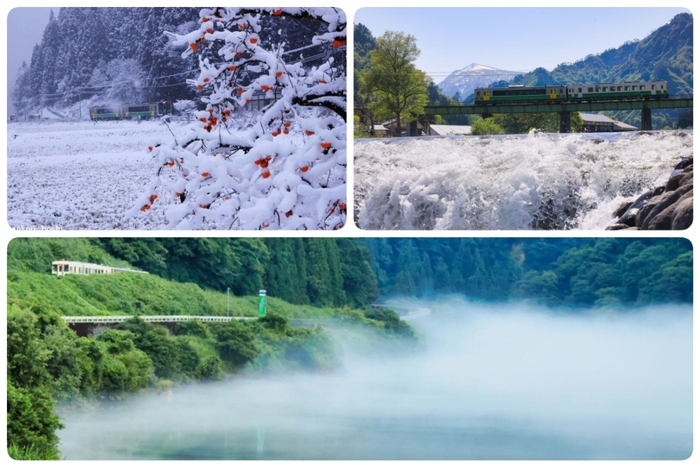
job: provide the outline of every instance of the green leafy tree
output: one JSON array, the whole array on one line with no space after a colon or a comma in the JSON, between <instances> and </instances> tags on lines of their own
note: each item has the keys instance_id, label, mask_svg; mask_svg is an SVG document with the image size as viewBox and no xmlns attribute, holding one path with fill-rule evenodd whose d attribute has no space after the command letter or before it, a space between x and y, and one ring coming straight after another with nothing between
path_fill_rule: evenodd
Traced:
<instances>
[{"instance_id":1,"label":"green leafy tree","mask_svg":"<svg viewBox=\"0 0 700 467\"><path fill-rule=\"evenodd\" d=\"M369 309L364 312L366 318L381 322L386 330L393 334L413 339L416 338L414 331L405 321L401 320L398 314L392 310L385 308L378 308L376 309Z\"/></svg>"},{"instance_id":2,"label":"green leafy tree","mask_svg":"<svg viewBox=\"0 0 700 467\"><path fill-rule=\"evenodd\" d=\"M571 115L570 124L571 128L571 132L575 133L579 133L582 132L584 123L582 118L579 112L573 112Z\"/></svg>"},{"instance_id":3,"label":"green leafy tree","mask_svg":"<svg viewBox=\"0 0 700 467\"><path fill-rule=\"evenodd\" d=\"M342 287L346 295L348 304L355 306L363 306L368 305L377 298L378 294L377 280L372 269L371 258L368 248L361 243L357 239L339 238L337 242L339 249L342 253L340 259L343 284Z\"/></svg>"},{"instance_id":4,"label":"green leafy tree","mask_svg":"<svg viewBox=\"0 0 700 467\"><path fill-rule=\"evenodd\" d=\"M359 115L355 115L353 118L353 134L354 138L360 138L367 137L371 136L370 131L368 125L364 124L361 120Z\"/></svg>"},{"instance_id":5,"label":"green leafy tree","mask_svg":"<svg viewBox=\"0 0 700 467\"><path fill-rule=\"evenodd\" d=\"M133 340L135 336L132 332L128 331L110 329L96 336L96 340L104 345L106 351L102 363L102 387L107 392L117 395L135 391L147 387L152 380L154 373L153 364L147 354L136 348Z\"/></svg>"},{"instance_id":6,"label":"green leafy tree","mask_svg":"<svg viewBox=\"0 0 700 467\"><path fill-rule=\"evenodd\" d=\"M495 122L493 117L489 117L491 118L482 119L475 121L471 126L471 135L484 135L505 134L505 131L499 124Z\"/></svg>"},{"instance_id":7,"label":"green leafy tree","mask_svg":"<svg viewBox=\"0 0 700 467\"><path fill-rule=\"evenodd\" d=\"M265 272L265 285L269 295L297 304L309 304L309 298L306 292L307 279L306 247L302 238L272 238L264 240L270 253Z\"/></svg>"},{"instance_id":8,"label":"green leafy tree","mask_svg":"<svg viewBox=\"0 0 700 467\"><path fill-rule=\"evenodd\" d=\"M378 118L396 118L396 134L400 136L402 119L408 122L415 120L423 111L428 102L428 82L425 73L415 68L412 62L416 60L420 53L415 37L401 32L387 31L377 40L375 49L371 51L369 67L360 75L361 89L366 95L371 95L369 106L372 113Z\"/></svg>"},{"instance_id":9,"label":"green leafy tree","mask_svg":"<svg viewBox=\"0 0 700 467\"><path fill-rule=\"evenodd\" d=\"M46 364L51 360L51 352L41 340L40 326L36 315L27 310L13 311L8 315L7 326L7 440L8 446L13 446L13 450L23 457L51 459L58 456L58 438L55 431L61 428L60 420L54 411L55 402L50 392L52 378Z\"/></svg>"},{"instance_id":10,"label":"green leafy tree","mask_svg":"<svg viewBox=\"0 0 700 467\"><path fill-rule=\"evenodd\" d=\"M340 262L340 252L336 243L321 239L306 239L306 249L308 257L307 266L308 277L307 290L311 303L318 306L343 306L346 302L346 297L343 287L343 279Z\"/></svg>"},{"instance_id":11,"label":"green leafy tree","mask_svg":"<svg viewBox=\"0 0 700 467\"><path fill-rule=\"evenodd\" d=\"M534 129L550 133L558 133L560 128L560 118L558 113L550 112L545 113L502 114L498 114L493 117L495 122L504 129L507 134L525 134Z\"/></svg>"},{"instance_id":12,"label":"green leafy tree","mask_svg":"<svg viewBox=\"0 0 700 467\"><path fill-rule=\"evenodd\" d=\"M233 321L224 324L216 323L210 328L218 341L216 346L222 359L230 364L234 369L239 368L252 361L257 357L260 351L255 344L255 337L251 329L244 324L237 321Z\"/></svg>"},{"instance_id":13,"label":"green leafy tree","mask_svg":"<svg viewBox=\"0 0 700 467\"><path fill-rule=\"evenodd\" d=\"M12 379L8 379L7 392L7 433L8 451L14 459L47 459L58 460L58 437L55 432L62 427L59 418L54 411L54 402L47 387L41 386L30 388L15 386Z\"/></svg>"}]
</instances>

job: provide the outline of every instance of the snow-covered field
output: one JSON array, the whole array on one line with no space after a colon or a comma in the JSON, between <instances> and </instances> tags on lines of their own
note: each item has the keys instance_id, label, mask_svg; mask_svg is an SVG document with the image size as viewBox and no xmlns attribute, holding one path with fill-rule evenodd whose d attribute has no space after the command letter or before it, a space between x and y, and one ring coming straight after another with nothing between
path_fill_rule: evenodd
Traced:
<instances>
[{"instance_id":1,"label":"snow-covered field","mask_svg":"<svg viewBox=\"0 0 700 467\"><path fill-rule=\"evenodd\" d=\"M14 123L8 124L8 192L7 197L8 221L11 227L21 229L109 230L156 229L164 220L157 204L148 215L126 218L125 214L134 204L152 178L154 169L147 147L154 138L168 136L168 129L156 121L120 121L116 122L58 122Z\"/></svg>"},{"instance_id":2,"label":"snow-covered field","mask_svg":"<svg viewBox=\"0 0 700 467\"><path fill-rule=\"evenodd\" d=\"M363 229L393 230L410 229L419 230L572 229L603 230L613 219L612 214L624 200L632 199L649 189L664 184L681 158L691 156L693 149L693 133L664 131L655 133L550 135L541 134L499 137L439 137L356 140L354 148L355 215L358 226Z\"/></svg>"}]
</instances>

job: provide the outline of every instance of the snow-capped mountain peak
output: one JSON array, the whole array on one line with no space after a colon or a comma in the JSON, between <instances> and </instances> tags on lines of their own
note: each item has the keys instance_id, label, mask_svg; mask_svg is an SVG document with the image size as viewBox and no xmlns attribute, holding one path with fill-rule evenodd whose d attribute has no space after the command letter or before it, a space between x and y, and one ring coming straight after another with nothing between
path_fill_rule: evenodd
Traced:
<instances>
[{"instance_id":1,"label":"snow-capped mountain peak","mask_svg":"<svg viewBox=\"0 0 700 467\"><path fill-rule=\"evenodd\" d=\"M473 63L460 70L454 72L451 74L455 74L467 72L473 72L494 71L499 71L498 69L484 65L475 63Z\"/></svg>"},{"instance_id":2,"label":"snow-capped mountain peak","mask_svg":"<svg viewBox=\"0 0 700 467\"><path fill-rule=\"evenodd\" d=\"M476 87L487 86L494 82L502 80L510 80L514 77L525 72L502 70L482 64L473 63L463 68L455 71L437 85L445 95L451 97L459 93L462 100L471 95Z\"/></svg>"}]
</instances>

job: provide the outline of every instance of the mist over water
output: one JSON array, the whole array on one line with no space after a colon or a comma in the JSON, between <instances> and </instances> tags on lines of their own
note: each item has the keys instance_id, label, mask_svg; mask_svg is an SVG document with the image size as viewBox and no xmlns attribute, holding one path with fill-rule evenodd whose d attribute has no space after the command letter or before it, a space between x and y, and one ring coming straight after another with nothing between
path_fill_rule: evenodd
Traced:
<instances>
[{"instance_id":1,"label":"mist over water","mask_svg":"<svg viewBox=\"0 0 700 467\"><path fill-rule=\"evenodd\" d=\"M423 344L419 350L389 353L357 347L357 331L330 327L342 346L343 369L327 374L299 374L235 377L221 382L175 387L170 394L150 394L106 404L87 414L64 409L60 450L65 459L570 459L685 459L692 453L692 306L653 307L625 312L601 311L558 312L522 304L495 305L470 302L455 296L431 301L401 300L391 304L403 310L421 310L420 317L409 322L419 333Z\"/></svg>"},{"instance_id":2,"label":"mist over water","mask_svg":"<svg viewBox=\"0 0 700 467\"><path fill-rule=\"evenodd\" d=\"M660 131L627 134L613 133L558 135L543 134L478 137L439 137L356 140L354 171L357 223L360 228L372 230L446 230L455 229L478 230L551 230L574 229L602 230L612 222L614 211L626 200L632 200L648 190L665 184L674 167L681 159L692 155L693 132Z\"/></svg>"}]
</instances>

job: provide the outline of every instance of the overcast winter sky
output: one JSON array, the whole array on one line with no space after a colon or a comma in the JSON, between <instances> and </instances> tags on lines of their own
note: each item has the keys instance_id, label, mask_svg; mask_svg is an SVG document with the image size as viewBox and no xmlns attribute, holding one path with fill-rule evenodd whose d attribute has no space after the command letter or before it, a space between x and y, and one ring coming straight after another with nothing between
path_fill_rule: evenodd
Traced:
<instances>
[{"instance_id":1,"label":"overcast winter sky","mask_svg":"<svg viewBox=\"0 0 700 467\"><path fill-rule=\"evenodd\" d=\"M642 39L654 30L668 23L676 14L690 11L682 8L531 8L364 8L357 11L353 22L364 24L376 38L388 30L405 32L416 37L421 54L416 63L417 67L432 77L437 84L451 73L472 63L476 63L510 71L530 71L540 66L550 71L562 62L574 62L590 54L598 54L609 48L615 48L630 40Z\"/></svg>"},{"instance_id":2,"label":"overcast winter sky","mask_svg":"<svg viewBox=\"0 0 700 467\"><path fill-rule=\"evenodd\" d=\"M23 61L30 63L33 47L41 41L44 29L48 23L51 8L16 8L10 11L7 17L7 45L8 115L11 111L10 94L17 77L17 72ZM58 14L59 8L53 8L54 16Z\"/></svg>"}]
</instances>

